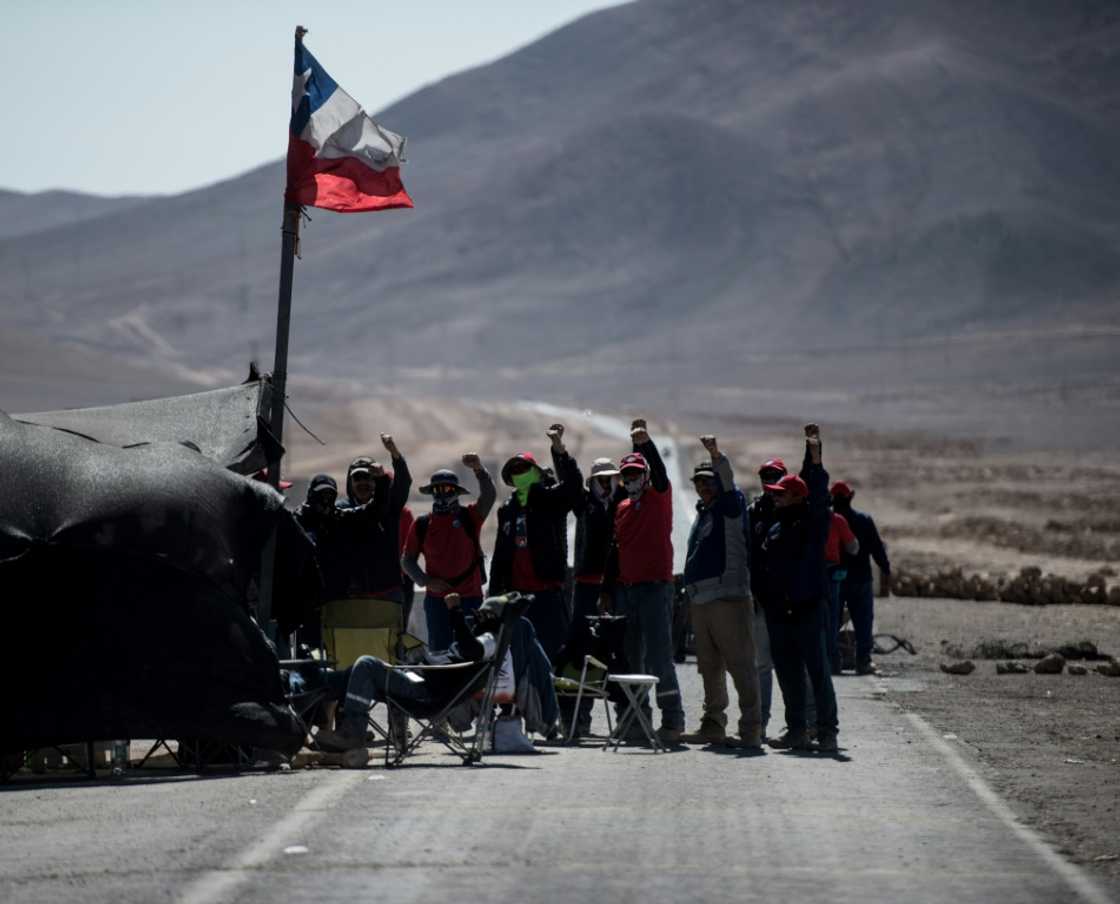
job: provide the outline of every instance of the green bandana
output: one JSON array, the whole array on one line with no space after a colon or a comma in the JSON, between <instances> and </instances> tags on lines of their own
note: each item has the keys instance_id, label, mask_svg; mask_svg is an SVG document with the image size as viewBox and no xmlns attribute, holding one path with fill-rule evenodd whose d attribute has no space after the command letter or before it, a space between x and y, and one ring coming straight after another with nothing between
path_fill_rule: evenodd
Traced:
<instances>
[{"instance_id":1,"label":"green bandana","mask_svg":"<svg viewBox=\"0 0 1120 904\"><path fill-rule=\"evenodd\" d=\"M532 486L540 482L541 478L541 473L539 469L535 467L524 473L512 475L512 479L519 502L523 507L527 505L528 495Z\"/></svg>"}]
</instances>

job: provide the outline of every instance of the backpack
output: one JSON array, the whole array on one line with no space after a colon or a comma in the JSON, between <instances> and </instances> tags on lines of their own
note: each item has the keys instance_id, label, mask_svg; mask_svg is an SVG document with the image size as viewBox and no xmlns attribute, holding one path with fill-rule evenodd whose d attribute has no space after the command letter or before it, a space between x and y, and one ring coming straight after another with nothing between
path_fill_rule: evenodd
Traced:
<instances>
[{"instance_id":1,"label":"backpack","mask_svg":"<svg viewBox=\"0 0 1120 904\"><path fill-rule=\"evenodd\" d=\"M481 547L479 533L474 524L473 518L469 512L464 509L457 519L461 529L465 531L472 542L476 552L476 559L462 574L446 579L450 585L455 586L470 577L476 567L480 570L481 583L487 583L486 557ZM419 546L422 552L425 542L427 532L431 518L431 514L422 514L416 518L414 526L417 536Z\"/></svg>"}]
</instances>

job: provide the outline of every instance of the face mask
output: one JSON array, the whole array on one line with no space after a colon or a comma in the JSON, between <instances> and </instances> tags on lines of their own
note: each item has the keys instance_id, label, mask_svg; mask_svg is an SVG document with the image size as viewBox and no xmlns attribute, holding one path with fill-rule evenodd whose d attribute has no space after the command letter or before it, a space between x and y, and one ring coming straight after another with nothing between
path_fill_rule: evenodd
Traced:
<instances>
[{"instance_id":1,"label":"face mask","mask_svg":"<svg viewBox=\"0 0 1120 904\"><path fill-rule=\"evenodd\" d=\"M601 501L606 499L612 494L614 487L613 477L608 482L601 479L593 479L591 485L592 491L596 499Z\"/></svg>"},{"instance_id":2,"label":"face mask","mask_svg":"<svg viewBox=\"0 0 1120 904\"><path fill-rule=\"evenodd\" d=\"M628 495L631 499L635 499L639 497L644 490L646 481L644 475L633 479L623 480L623 486Z\"/></svg>"},{"instance_id":3,"label":"face mask","mask_svg":"<svg viewBox=\"0 0 1120 904\"><path fill-rule=\"evenodd\" d=\"M447 513L453 511L458 508L459 501L457 492L443 495L433 495L432 511L436 513Z\"/></svg>"},{"instance_id":4,"label":"face mask","mask_svg":"<svg viewBox=\"0 0 1120 904\"><path fill-rule=\"evenodd\" d=\"M533 485L540 481L540 471L535 468L531 468L530 470L519 474L514 474L511 478L519 501L523 506L527 504L529 491Z\"/></svg>"}]
</instances>

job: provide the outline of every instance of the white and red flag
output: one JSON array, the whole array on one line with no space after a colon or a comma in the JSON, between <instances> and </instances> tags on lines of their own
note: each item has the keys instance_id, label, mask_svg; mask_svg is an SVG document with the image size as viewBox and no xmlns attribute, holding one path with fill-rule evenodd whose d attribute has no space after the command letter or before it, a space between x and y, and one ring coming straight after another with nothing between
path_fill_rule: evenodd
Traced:
<instances>
[{"instance_id":1,"label":"white and red flag","mask_svg":"<svg viewBox=\"0 0 1120 904\"><path fill-rule=\"evenodd\" d=\"M406 139L382 127L366 114L359 104L338 86L301 42L296 42L285 199L288 203L343 212L357 212L414 206L399 177Z\"/></svg>"}]
</instances>

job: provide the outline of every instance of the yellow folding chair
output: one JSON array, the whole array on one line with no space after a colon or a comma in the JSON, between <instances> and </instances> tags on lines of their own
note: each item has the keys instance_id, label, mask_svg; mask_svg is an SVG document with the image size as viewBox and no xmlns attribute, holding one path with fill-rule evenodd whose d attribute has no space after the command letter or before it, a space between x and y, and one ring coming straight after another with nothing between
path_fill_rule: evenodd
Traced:
<instances>
[{"instance_id":1,"label":"yellow folding chair","mask_svg":"<svg viewBox=\"0 0 1120 904\"><path fill-rule=\"evenodd\" d=\"M403 606L395 601L379 599L338 599L323 605L321 616L322 636L327 658L335 663L335 669L349 668L361 655L370 655L389 663L399 662L401 640L403 633Z\"/></svg>"}]
</instances>

